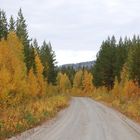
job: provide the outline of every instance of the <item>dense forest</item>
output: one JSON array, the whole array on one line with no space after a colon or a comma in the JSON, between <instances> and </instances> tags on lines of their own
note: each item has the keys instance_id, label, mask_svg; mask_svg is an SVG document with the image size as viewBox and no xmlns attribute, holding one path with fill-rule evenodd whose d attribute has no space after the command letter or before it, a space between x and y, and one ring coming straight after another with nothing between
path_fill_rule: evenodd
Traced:
<instances>
[{"instance_id":1,"label":"dense forest","mask_svg":"<svg viewBox=\"0 0 140 140\"><path fill-rule=\"evenodd\" d=\"M122 112L134 119L138 121L140 121L140 37L135 35L131 38L125 37L124 40L121 36L118 42L115 38L115 36L109 37L104 41L102 43L99 51L97 54L97 58L93 66L89 69L85 67L76 70L72 67L62 67L61 70L62 73L66 73L71 83L71 94L74 96L89 96L94 99L103 101L114 107L118 109Z\"/></svg>"},{"instance_id":2,"label":"dense forest","mask_svg":"<svg viewBox=\"0 0 140 140\"><path fill-rule=\"evenodd\" d=\"M140 121L140 37L135 35L131 39L127 37L123 38L125 39L120 38L117 44L115 37L109 38L103 42L99 51L97 55L97 59L95 64L92 70L93 77L93 83L96 88L93 97L107 102L129 116L136 119L138 121Z\"/></svg>"},{"instance_id":3,"label":"dense forest","mask_svg":"<svg viewBox=\"0 0 140 140\"><path fill-rule=\"evenodd\" d=\"M122 112L138 121L140 121L140 37L135 35L131 39L127 37L123 38L125 39L120 38L118 42L116 40L114 36L108 38L107 40L103 41L99 51L97 54L97 58L93 67L89 70L84 69L82 70L77 71L75 75L70 76L68 77L73 77L73 86L72 91L73 95L91 96L94 99L103 101L114 107L118 109Z\"/></svg>"},{"instance_id":4,"label":"dense forest","mask_svg":"<svg viewBox=\"0 0 140 140\"><path fill-rule=\"evenodd\" d=\"M107 40L102 43L100 50L97 55L97 58L96 63L93 69L94 81L95 86L99 87L100 86L104 86L110 88L108 89L112 89L114 85L115 77L119 82L122 80L121 75L122 71L125 69L128 75L128 80L131 80L136 84L140 85L140 70L139 72L140 60L139 56L140 50L140 37L134 35L132 39L125 37L125 39L120 38L118 43L116 43L116 40L114 36L112 38L108 38Z\"/></svg>"},{"instance_id":5,"label":"dense forest","mask_svg":"<svg viewBox=\"0 0 140 140\"><path fill-rule=\"evenodd\" d=\"M97 100L101 100L118 109L129 116L139 121L140 121L140 37L135 35L131 39L127 37L121 38L117 42L114 36L108 38L107 40L103 41L93 66L87 67L80 67L76 69L72 66L64 67L57 67L56 62L55 53L52 48L51 43L47 43L44 41L42 45L38 45L37 39L31 39L28 34L27 23L20 8L16 20L11 16L9 21L7 20L6 13L2 10L0 10L0 139L3 138L9 137L25 130L31 128L46 119L52 118L61 108L68 106L70 96L87 96Z\"/></svg>"},{"instance_id":6,"label":"dense forest","mask_svg":"<svg viewBox=\"0 0 140 140\"><path fill-rule=\"evenodd\" d=\"M56 86L56 81L57 73L55 55L54 51L52 49L51 43L46 43L45 40L41 46L38 45L37 39L33 39L29 38L28 33L26 21L24 17L21 9L20 9L16 20L11 16L8 23L5 12L2 9L0 12L0 139L4 139L5 137L9 137L17 133L21 132L34 126L43 120L48 119L52 117L62 108L68 105L68 101L69 97L59 92L59 87Z\"/></svg>"}]
</instances>

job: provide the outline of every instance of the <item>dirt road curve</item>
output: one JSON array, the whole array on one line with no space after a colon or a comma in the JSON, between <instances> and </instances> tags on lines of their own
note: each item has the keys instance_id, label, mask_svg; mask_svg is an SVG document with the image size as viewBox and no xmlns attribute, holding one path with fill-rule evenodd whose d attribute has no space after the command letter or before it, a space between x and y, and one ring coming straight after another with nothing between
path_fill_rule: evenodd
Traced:
<instances>
[{"instance_id":1,"label":"dirt road curve","mask_svg":"<svg viewBox=\"0 0 140 140\"><path fill-rule=\"evenodd\" d=\"M44 124L43 125L24 133L16 138L12 138L11 140L140 140L140 125L137 124L128 119L121 114L115 111L114 110L94 101L88 98L73 98L71 102L71 103L70 107L60 112L56 118L48 123Z\"/></svg>"}]
</instances>

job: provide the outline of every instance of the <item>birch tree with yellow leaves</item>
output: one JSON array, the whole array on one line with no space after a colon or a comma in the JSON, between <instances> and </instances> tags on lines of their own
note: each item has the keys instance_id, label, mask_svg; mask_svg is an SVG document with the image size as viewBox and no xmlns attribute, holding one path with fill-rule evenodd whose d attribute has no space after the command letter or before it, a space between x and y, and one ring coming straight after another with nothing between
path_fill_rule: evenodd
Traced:
<instances>
[{"instance_id":1,"label":"birch tree with yellow leaves","mask_svg":"<svg viewBox=\"0 0 140 140\"><path fill-rule=\"evenodd\" d=\"M26 76L26 67L24 63L23 51L23 47L20 41L14 32L10 32L8 35L7 40L2 40L0 43L0 100L1 104L3 104L10 105L15 103L18 104L21 100L21 99L25 97L27 93Z\"/></svg>"},{"instance_id":2,"label":"birch tree with yellow leaves","mask_svg":"<svg viewBox=\"0 0 140 140\"><path fill-rule=\"evenodd\" d=\"M35 59L36 69L36 73L38 85L38 94L36 94L40 97L45 94L43 93L46 93L47 81L44 81L43 74L43 66L39 57L37 53Z\"/></svg>"},{"instance_id":3,"label":"birch tree with yellow leaves","mask_svg":"<svg viewBox=\"0 0 140 140\"><path fill-rule=\"evenodd\" d=\"M66 74L58 73L57 78L57 84L60 91L60 92L65 93L65 92L68 93L71 88L71 83L67 75Z\"/></svg>"},{"instance_id":4,"label":"birch tree with yellow leaves","mask_svg":"<svg viewBox=\"0 0 140 140\"><path fill-rule=\"evenodd\" d=\"M92 84L93 77L91 73L86 70L84 70L83 75L82 86L83 84L83 93L86 95L91 95L93 91L93 82Z\"/></svg>"}]
</instances>

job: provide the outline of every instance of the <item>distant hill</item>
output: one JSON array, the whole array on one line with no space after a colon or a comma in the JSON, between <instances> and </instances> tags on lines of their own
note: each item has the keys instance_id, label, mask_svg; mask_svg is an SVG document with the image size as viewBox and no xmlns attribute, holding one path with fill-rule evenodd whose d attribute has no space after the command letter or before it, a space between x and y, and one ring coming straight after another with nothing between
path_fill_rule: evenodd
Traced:
<instances>
[{"instance_id":1,"label":"distant hill","mask_svg":"<svg viewBox=\"0 0 140 140\"><path fill-rule=\"evenodd\" d=\"M70 64L66 64L59 66L63 68L66 67L64 68L73 67L75 69L83 68L84 67L90 69L92 66L93 68L93 66L95 63L95 61L89 61L85 62L75 63Z\"/></svg>"}]
</instances>

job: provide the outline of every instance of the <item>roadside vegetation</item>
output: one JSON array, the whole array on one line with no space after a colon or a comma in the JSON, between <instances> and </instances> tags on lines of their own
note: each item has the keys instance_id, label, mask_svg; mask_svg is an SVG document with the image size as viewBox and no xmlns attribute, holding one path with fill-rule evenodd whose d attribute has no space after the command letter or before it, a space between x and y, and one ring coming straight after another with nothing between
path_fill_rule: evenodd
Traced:
<instances>
[{"instance_id":1,"label":"roadside vegetation","mask_svg":"<svg viewBox=\"0 0 140 140\"><path fill-rule=\"evenodd\" d=\"M44 40L43 45L39 46L36 39L30 39L28 35L27 26L21 8L15 21L12 15L8 23L7 21L5 11L0 10L0 139L4 139L17 134L35 126L45 120L47 120L55 116L58 111L63 108L68 106L69 102L70 96L81 96L90 97L98 101L102 101L118 109L125 114L140 122L140 40L139 36L135 36L131 39L126 37L123 39L121 38L117 43L114 36L104 41L103 42L97 55L97 58L93 67L89 68L84 67L75 69L71 66L65 67L56 67L55 53L52 49L51 43L46 43Z\"/></svg>"},{"instance_id":2,"label":"roadside vegetation","mask_svg":"<svg viewBox=\"0 0 140 140\"><path fill-rule=\"evenodd\" d=\"M68 67L60 69L63 73L67 73L72 85L71 92L72 96L88 96L96 100L104 102L113 107L114 107L123 113L135 120L140 122L140 40L139 36L134 35L132 39L125 37L125 39L120 38L120 39L117 44L115 37L109 38L105 41L104 40L97 55L97 58L93 67L89 69L89 68L78 69L74 70L75 69Z\"/></svg>"},{"instance_id":3,"label":"roadside vegetation","mask_svg":"<svg viewBox=\"0 0 140 140\"><path fill-rule=\"evenodd\" d=\"M47 120L55 116L58 111L63 108L67 106L69 101L69 96L61 92L61 88L55 83L57 83L56 78L57 74L56 65L55 55L50 43L43 42L43 45L39 47L36 39L32 41L28 38L27 26L21 10L20 8L18 15L18 17L15 22L12 16L9 23L7 22L6 15L4 11L0 11L0 139L4 139L12 136L16 134L24 131L35 126L40 123L44 120Z\"/></svg>"},{"instance_id":4,"label":"roadside vegetation","mask_svg":"<svg viewBox=\"0 0 140 140\"><path fill-rule=\"evenodd\" d=\"M125 39L120 38L120 39L117 44L115 37L109 38L105 41L102 43L101 48L98 54L97 55L97 59L95 64L92 70L93 76L93 82L94 84L97 88L92 96L99 100L102 100L110 104L118 109L122 112L134 119L140 122L140 37L134 35L132 39L125 37Z\"/></svg>"}]
</instances>

